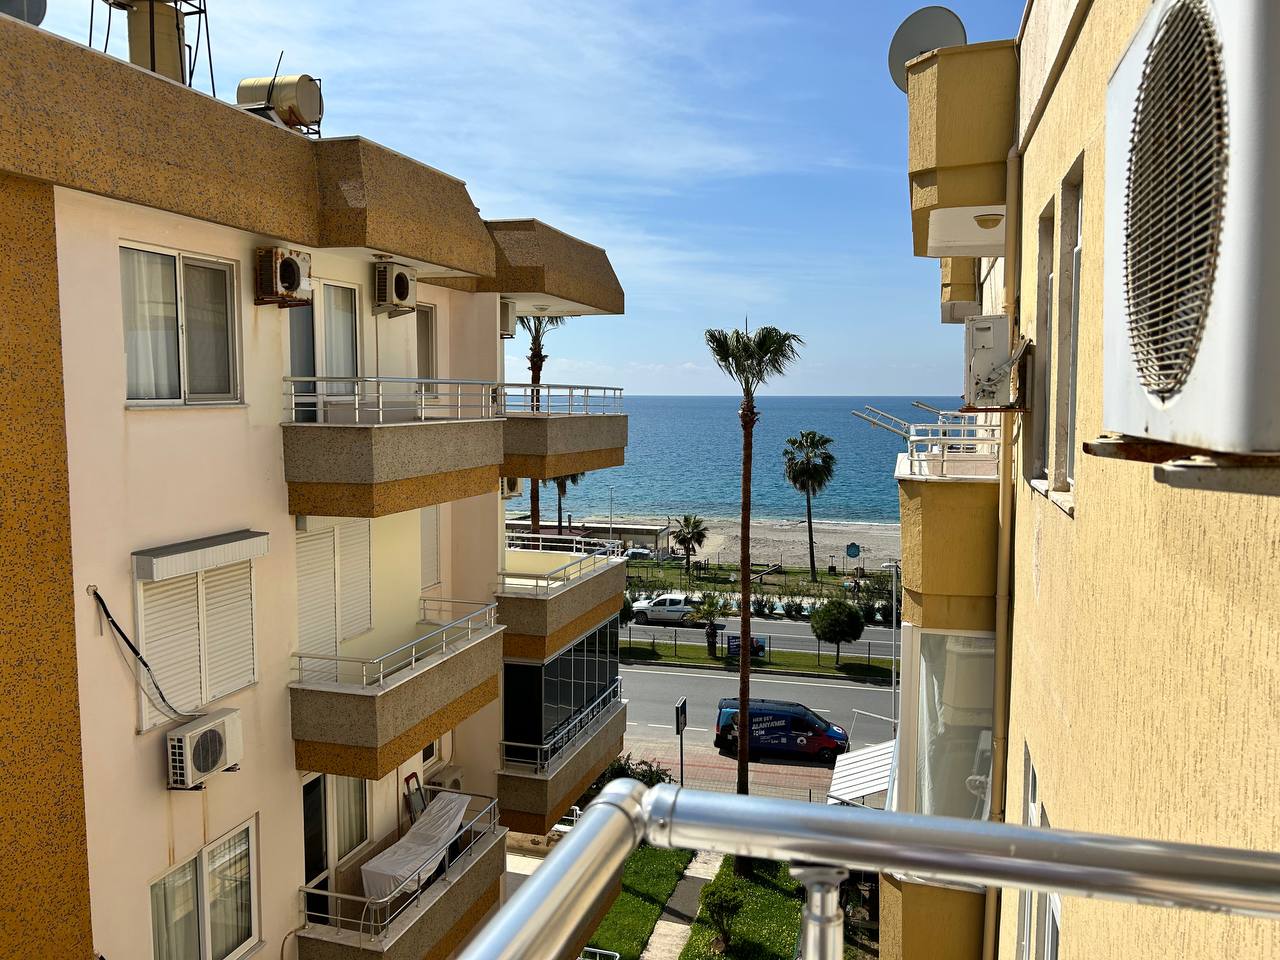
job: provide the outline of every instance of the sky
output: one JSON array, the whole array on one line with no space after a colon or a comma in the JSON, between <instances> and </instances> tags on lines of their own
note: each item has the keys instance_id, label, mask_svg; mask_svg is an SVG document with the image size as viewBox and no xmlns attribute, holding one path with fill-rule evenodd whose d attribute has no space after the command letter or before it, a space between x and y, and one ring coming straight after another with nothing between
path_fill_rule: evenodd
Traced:
<instances>
[{"instance_id":1,"label":"sky","mask_svg":"<svg viewBox=\"0 0 1280 960\"><path fill-rule=\"evenodd\" d=\"M218 96L232 100L238 79L271 74L283 47L282 74L305 72L324 79L324 135L362 135L463 179L484 218L534 217L606 249L626 293L626 316L577 318L548 336L544 381L621 386L633 394L730 394L736 389L712 363L702 338L707 327L772 324L805 337L799 362L761 393L798 395L951 394L961 391L961 328L940 324L938 262L911 256L904 96L889 80L885 55L895 28L922 0L795 0L767 3L750 0L609 0L329 1L301 6L281 0L207 0ZM1016 35L1022 0L952 0L972 43ZM43 27L82 43L88 40L89 7L96 7L94 45L102 50L106 6L93 0L53 0ZM527 377L527 338L506 341L508 380ZM127 58L125 19L116 14L109 52ZM202 67L195 86L209 92L209 78Z\"/></svg>"}]
</instances>

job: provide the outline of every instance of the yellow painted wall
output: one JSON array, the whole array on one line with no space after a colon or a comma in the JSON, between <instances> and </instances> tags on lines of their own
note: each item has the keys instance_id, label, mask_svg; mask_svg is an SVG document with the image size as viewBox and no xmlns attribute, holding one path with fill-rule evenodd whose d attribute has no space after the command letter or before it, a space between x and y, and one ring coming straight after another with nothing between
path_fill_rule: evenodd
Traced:
<instances>
[{"instance_id":1,"label":"yellow painted wall","mask_svg":"<svg viewBox=\"0 0 1280 960\"><path fill-rule=\"evenodd\" d=\"M977 960L981 955L983 915L983 895L979 893L901 881L887 874L880 874L880 900L879 955L882 960Z\"/></svg>"}]
</instances>

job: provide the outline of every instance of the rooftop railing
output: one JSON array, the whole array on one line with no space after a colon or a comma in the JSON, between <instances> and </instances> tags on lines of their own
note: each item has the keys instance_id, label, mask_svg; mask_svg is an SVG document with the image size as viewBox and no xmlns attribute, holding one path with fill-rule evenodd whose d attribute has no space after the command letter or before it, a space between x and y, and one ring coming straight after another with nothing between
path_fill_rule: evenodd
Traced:
<instances>
[{"instance_id":1,"label":"rooftop railing","mask_svg":"<svg viewBox=\"0 0 1280 960\"><path fill-rule=\"evenodd\" d=\"M545 595L620 558L622 554L622 541L570 536L513 533L507 533L507 553L504 557L504 567L499 572L499 583L496 592L521 593ZM549 570L521 571L516 562L520 553L548 552L572 556L569 560Z\"/></svg>"},{"instance_id":2,"label":"rooftop railing","mask_svg":"<svg viewBox=\"0 0 1280 960\"><path fill-rule=\"evenodd\" d=\"M1000 425L996 423L972 423L938 422L938 423L910 425L906 435L911 475L960 478L995 477L1000 445Z\"/></svg>"},{"instance_id":3,"label":"rooftop railing","mask_svg":"<svg viewBox=\"0 0 1280 960\"><path fill-rule=\"evenodd\" d=\"M602 693L544 742L536 744L500 740L502 767L513 772L544 773L552 766L557 758L579 737L593 731L599 726L610 707L621 700L621 679L615 679Z\"/></svg>"},{"instance_id":4,"label":"rooftop railing","mask_svg":"<svg viewBox=\"0 0 1280 960\"><path fill-rule=\"evenodd\" d=\"M305 683L323 681L362 686L383 686L398 673L446 656L479 634L493 629L496 624L496 604L435 598L424 595L420 598L421 635L386 652L364 656L295 651L292 655L296 659L298 680Z\"/></svg>"},{"instance_id":5,"label":"rooftop railing","mask_svg":"<svg viewBox=\"0 0 1280 960\"><path fill-rule=\"evenodd\" d=\"M473 419L493 419L502 417L502 394L495 382L476 380L410 378L404 377L306 377L290 376L284 378L285 422L351 425L374 425Z\"/></svg>"},{"instance_id":6,"label":"rooftop railing","mask_svg":"<svg viewBox=\"0 0 1280 960\"><path fill-rule=\"evenodd\" d=\"M386 895L376 898L330 891L320 885L329 883L328 877L300 888L303 915L308 926L318 924L365 935L371 940L382 938L392 923L406 912L419 906L424 893L470 856L478 843L498 830L498 805L495 797L466 794L433 786L423 788L432 795L453 794L466 797L468 802L461 827L426 856L411 874Z\"/></svg>"},{"instance_id":7,"label":"rooftop railing","mask_svg":"<svg viewBox=\"0 0 1280 960\"><path fill-rule=\"evenodd\" d=\"M838 960L843 957L843 916L839 903L839 884L852 869L900 872L935 882L966 882L1280 919L1280 854L1027 827L686 789L666 783L649 789L631 779L611 782L533 874L459 955L461 960L551 960L572 948L612 889L625 859L640 843L788 862L807 891L797 954L809 960Z\"/></svg>"},{"instance_id":8,"label":"rooftop railing","mask_svg":"<svg viewBox=\"0 0 1280 960\"><path fill-rule=\"evenodd\" d=\"M555 384L523 384L507 383L502 385L507 413L520 415L557 416L619 414L623 413L623 389L619 387Z\"/></svg>"}]
</instances>

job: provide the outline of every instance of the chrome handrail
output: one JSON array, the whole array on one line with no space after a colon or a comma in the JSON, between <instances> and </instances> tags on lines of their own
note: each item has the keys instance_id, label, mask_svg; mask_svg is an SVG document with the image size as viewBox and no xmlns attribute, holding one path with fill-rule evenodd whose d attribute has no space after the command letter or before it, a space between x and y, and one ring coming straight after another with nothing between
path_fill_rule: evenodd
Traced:
<instances>
[{"instance_id":1,"label":"chrome handrail","mask_svg":"<svg viewBox=\"0 0 1280 960\"><path fill-rule=\"evenodd\" d=\"M911 474L918 475L969 477L995 475L995 465L999 455L1001 428L999 423L960 423L937 422L910 425L906 437ZM974 466L986 469L975 472Z\"/></svg>"},{"instance_id":2,"label":"chrome handrail","mask_svg":"<svg viewBox=\"0 0 1280 960\"><path fill-rule=\"evenodd\" d=\"M341 425L429 422L439 420L498 419L503 416L503 394L496 381L464 379L383 376L373 377L287 376L283 378L286 422Z\"/></svg>"},{"instance_id":3,"label":"chrome handrail","mask_svg":"<svg viewBox=\"0 0 1280 960\"><path fill-rule=\"evenodd\" d=\"M588 929L604 897L608 896L627 856L643 841L659 847L691 849L794 863L793 872L807 887L799 940L805 960L839 960L843 955L843 919L834 889L849 869L903 872L938 882L962 881L1276 919L1280 919L1280 854L1019 826L1009 824L693 790L666 783L649 789L631 779L611 782L538 868L462 951L458 960L550 960L571 948Z\"/></svg>"},{"instance_id":4,"label":"chrome handrail","mask_svg":"<svg viewBox=\"0 0 1280 960\"><path fill-rule=\"evenodd\" d=\"M500 740L501 761L504 768L524 770L531 768L535 773L544 773L560 753L564 751L573 740L588 730L609 705L621 699L621 678L612 681L603 693L566 722L552 737L537 744Z\"/></svg>"},{"instance_id":5,"label":"chrome handrail","mask_svg":"<svg viewBox=\"0 0 1280 960\"><path fill-rule=\"evenodd\" d=\"M507 533L507 551L560 552L575 554L574 558L549 571L539 572L520 572L504 568L499 571L499 581L495 592L548 593L553 589L566 584L608 561L622 557L622 541L552 535ZM513 540L520 545L513 546Z\"/></svg>"},{"instance_id":6,"label":"chrome handrail","mask_svg":"<svg viewBox=\"0 0 1280 960\"><path fill-rule=\"evenodd\" d=\"M516 415L554 416L621 414L623 410L623 387L563 384L502 383L505 410Z\"/></svg>"}]
</instances>

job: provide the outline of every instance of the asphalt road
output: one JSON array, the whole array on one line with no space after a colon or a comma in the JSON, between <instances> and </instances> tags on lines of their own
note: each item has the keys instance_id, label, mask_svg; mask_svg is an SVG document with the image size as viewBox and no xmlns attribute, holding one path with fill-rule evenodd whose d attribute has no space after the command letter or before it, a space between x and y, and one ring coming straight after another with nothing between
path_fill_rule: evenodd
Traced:
<instances>
[{"instance_id":1,"label":"asphalt road","mask_svg":"<svg viewBox=\"0 0 1280 960\"><path fill-rule=\"evenodd\" d=\"M756 635L770 637L773 649L782 650L813 652L819 645L807 622L753 620L752 629ZM893 632L889 627L865 627L863 638L851 645L842 645L842 654L865 655L869 642L873 656L887 657L892 655ZM703 642L704 631L702 627L681 627L654 624L642 626L632 623L627 628L635 640L647 640L651 637L669 642L673 633L678 633L680 642ZM731 620L726 624L729 631L738 633L739 621ZM834 647L828 644L823 646L822 653L834 653ZM718 621L723 628L727 621Z\"/></svg>"}]
</instances>

